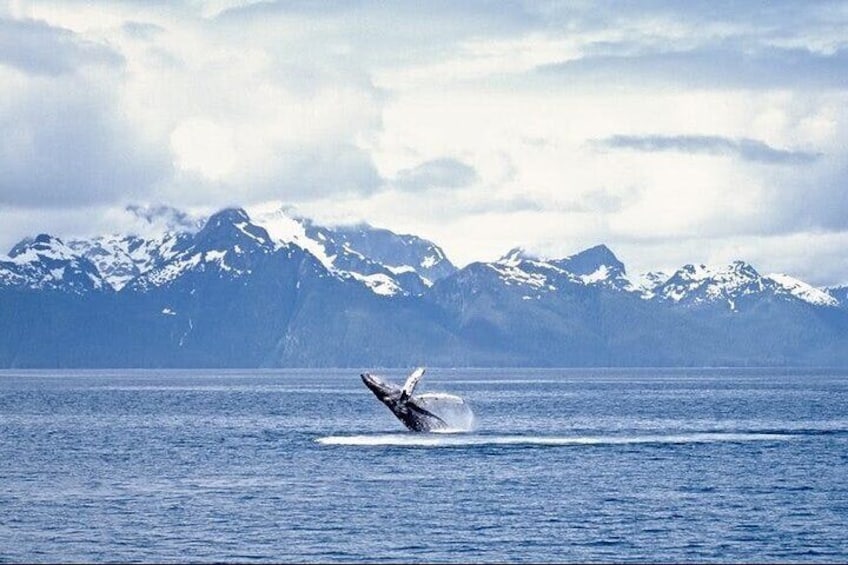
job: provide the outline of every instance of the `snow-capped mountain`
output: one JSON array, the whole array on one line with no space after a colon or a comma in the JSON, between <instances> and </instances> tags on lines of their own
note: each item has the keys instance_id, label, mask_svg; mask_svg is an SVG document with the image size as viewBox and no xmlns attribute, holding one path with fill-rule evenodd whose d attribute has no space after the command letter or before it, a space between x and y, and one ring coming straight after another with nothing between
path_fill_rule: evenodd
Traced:
<instances>
[{"instance_id":1,"label":"snow-capped mountain","mask_svg":"<svg viewBox=\"0 0 848 565\"><path fill-rule=\"evenodd\" d=\"M330 272L339 277L354 280L372 290L375 294L389 296L404 293L402 285L389 270L346 246L338 245L331 235L312 228L310 221L288 214L284 208L258 215L257 221L279 245L295 245L311 253Z\"/></svg>"},{"instance_id":2,"label":"snow-capped mountain","mask_svg":"<svg viewBox=\"0 0 848 565\"><path fill-rule=\"evenodd\" d=\"M249 275L256 256L270 254L278 248L264 229L252 223L243 209L226 209L209 217L205 225L196 235L182 234L182 238L164 238L169 243L177 239L178 246L169 245L164 253L157 253L154 260L148 261L149 268L130 281L129 286L134 291L144 291L154 287L164 286L189 273L210 273L218 277L238 278Z\"/></svg>"},{"instance_id":3,"label":"snow-capped mountain","mask_svg":"<svg viewBox=\"0 0 848 565\"><path fill-rule=\"evenodd\" d=\"M120 290L130 281L158 267L171 259L187 247L191 235L185 232L179 233L167 232L149 239L134 235L123 235L99 236L88 239L73 239L68 241L68 246L94 263L102 277L115 291Z\"/></svg>"},{"instance_id":4,"label":"snow-capped mountain","mask_svg":"<svg viewBox=\"0 0 848 565\"><path fill-rule=\"evenodd\" d=\"M680 305L693 306L712 304L726 304L730 310L737 311L741 303L751 298L776 297L795 299L817 306L837 306L838 301L827 293L790 276L779 274L763 276L751 265L743 261L736 261L724 267L712 267L688 264L682 267L664 282L651 289L650 293L658 299Z\"/></svg>"},{"instance_id":5,"label":"snow-capped mountain","mask_svg":"<svg viewBox=\"0 0 848 565\"><path fill-rule=\"evenodd\" d=\"M520 291L524 300L539 299L544 294L556 292L567 285L582 284L581 278L556 266L552 262L532 256L521 248L514 248L508 252L496 261L482 264L495 272L504 286Z\"/></svg>"},{"instance_id":6,"label":"snow-capped mountain","mask_svg":"<svg viewBox=\"0 0 848 565\"><path fill-rule=\"evenodd\" d=\"M438 246L431 242L415 236L399 235L387 230L374 228L366 224L347 227L330 228L319 226L310 220L291 213L284 207L256 215L255 222L267 230L273 239L281 244L294 244L311 253L331 272L342 278L354 280L380 295L420 295L436 280L453 273L456 269Z\"/></svg>"},{"instance_id":7,"label":"snow-capped mountain","mask_svg":"<svg viewBox=\"0 0 848 565\"><path fill-rule=\"evenodd\" d=\"M344 226L332 229L315 226L312 222L308 222L307 233L325 241L330 239L343 248L384 266L395 275L406 273L416 273L429 287L434 282L455 272L456 268L447 258L441 248L432 242L413 235L395 233L385 229L375 228L365 223L353 226Z\"/></svg>"},{"instance_id":8,"label":"snow-capped mountain","mask_svg":"<svg viewBox=\"0 0 848 565\"><path fill-rule=\"evenodd\" d=\"M282 208L261 212L253 219L243 210L238 211L239 218L229 218L249 231L262 230L268 239L265 243L268 251L272 248L286 248L293 245L313 255L335 277L356 282L380 296L420 295L437 280L457 270L437 245L415 236L399 235L363 224L349 227L330 228L319 226ZM131 206L126 209L134 216L149 225L145 235L123 234L70 239L68 246L95 264L104 281L115 290L121 290L133 280L136 287L149 285L156 281L165 282L187 269L204 265L208 256L225 270L230 266L219 254L221 250L209 249L204 256L186 253L194 244L194 234L211 230L210 220L221 221L220 213L205 219L197 219L170 207L147 207ZM245 252L241 246L231 249L231 257L236 257ZM234 236L239 239L237 229Z\"/></svg>"},{"instance_id":9,"label":"snow-capped mountain","mask_svg":"<svg viewBox=\"0 0 848 565\"><path fill-rule=\"evenodd\" d=\"M653 299L656 295L656 290L667 281L670 279L673 273L660 270L656 271L651 271L639 274L635 278L632 282L633 289L641 294L642 298L646 300Z\"/></svg>"},{"instance_id":10,"label":"snow-capped mountain","mask_svg":"<svg viewBox=\"0 0 848 565\"><path fill-rule=\"evenodd\" d=\"M655 294L657 298L678 304L693 305L707 303L726 302L732 311L736 308L736 302L744 296L765 291L768 285L753 267L742 261L737 261L726 267L717 269L701 265L687 264L676 271L667 281L655 288Z\"/></svg>"},{"instance_id":11,"label":"snow-capped mountain","mask_svg":"<svg viewBox=\"0 0 848 565\"><path fill-rule=\"evenodd\" d=\"M724 266L686 265L672 273L654 272L630 280L622 262L603 244L560 259L536 257L518 248L493 261L472 263L457 270L433 242L364 225L328 228L281 209L252 215L240 208L224 209L199 222L173 209L131 209L141 223L137 232L64 241L45 234L23 240L0 260L0 336L0 366L358 366L411 364L560 366L569 365L848 365L848 287L819 289L785 274L763 275L743 260Z\"/></svg>"},{"instance_id":12,"label":"snow-capped mountain","mask_svg":"<svg viewBox=\"0 0 848 565\"><path fill-rule=\"evenodd\" d=\"M529 254L521 248L512 249L496 261L483 264L496 273L505 286L524 290L524 300L540 298L543 294L561 291L570 286L603 287L612 290L635 294L648 301L654 300L674 305L689 306L716 304L725 305L731 310L737 310L740 300L745 301L747 296L757 299L776 297L799 301L816 306L835 307L841 302L827 291L816 288L800 280L784 274L761 275L749 264L743 261L736 261L727 266L715 267L687 264L670 275L660 271L645 273L633 282L627 275L624 264L604 245L598 245L571 256L560 259L544 259Z\"/></svg>"},{"instance_id":13,"label":"snow-capped mountain","mask_svg":"<svg viewBox=\"0 0 848 565\"><path fill-rule=\"evenodd\" d=\"M778 292L787 293L803 301L813 305L834 307L839 306L840 300L826 291L815 287L798 279L785 274L773 273L764 277L775 282L777 286Z\"/></svg>"},{"instance_id":14,"label":"snow-capped mountain","mask_svg":"<svg viewBox=\"0 0 848 565\"><path fill-rule=\"evenodd\" d=\"M83 256L65 244L59 239L46 234L41 234L33 238L26 238L14 246L6 259L0 258L0 287L21 288L36 290L60 290L79 294L109 288L101 276L96 266Z\"/></svg>"},{"instance_id":15,"label":"snow-capped mountain","mask_svg":"<svg viewBox=\"0 0 848 565\"><path fill-rule=\"evenodd\" d=\"M576 276L586 284L604 285L614 289L631 291L634 287L627 276L624 264L620 261L606 245L601 244L571 256L550 262L554 265Z\"/></svg>"},{"instance_id":16,"label":"snow-capped mountain","mask_svg":"<svg viewBox=\"0 0 848 565\"><path fill-rule=\"evenodd\" d=\"M130 281L170 260L188 246L192 235L201 229L206 222L206 218L194 217L180 210L167 206L149 206L131 205L126 207L129 218L134 221L137 232L95 236L90 238L72 238L67 241L68 246L94 263L104 280L116 291L120 290Z\"/></svg>"},{"instance_id":17,"label":"snow-capped mountain","mask_svg":"<svg viewBox=\"0 0 848 565\"><path fill-rule=\"evenodd\" d=\"M497 273L505 285L525 289L529 292L523 299L539 298L541 294L558 291L570 285L585 286L600 286L619 291L631 291L633 284L627 279L624 266L605 245L599 245L571 256L559 259L546 259L531 255L521 248L514 248L496 261L485 265Z\"/></svg>"}]
</instances>

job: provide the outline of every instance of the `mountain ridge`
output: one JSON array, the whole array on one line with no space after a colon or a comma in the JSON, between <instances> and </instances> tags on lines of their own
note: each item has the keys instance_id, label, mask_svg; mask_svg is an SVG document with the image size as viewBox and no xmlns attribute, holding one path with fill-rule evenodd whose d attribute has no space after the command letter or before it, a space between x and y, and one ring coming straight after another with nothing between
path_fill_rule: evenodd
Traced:
<instances>
[{"instance_id":1,"label":"mountain ridge","mask_svg":"<svg viewBox=\"0 0 848 565\"><path fill-rule=\"evenodd\" d=\"M494 262L479 261L457 269L436 243L364 224L331 228L279 209L252 217L242 208L226 208L196 222L174 209L164 209L165 227L154 235L118 234L63 240L44 234L22 240L0 263L0 327L9 338L0 345L0 366L356 366L424 364L510 366L750 365L848 364L848 296L843 287L822 290L785 274L763 275L743 260L722 267L688 264L671 273L629 276L624 265L604 243L565 257L548 260L515 248ZM156 222L155 209L143 219Z\"/></svg>"}]
</instances>

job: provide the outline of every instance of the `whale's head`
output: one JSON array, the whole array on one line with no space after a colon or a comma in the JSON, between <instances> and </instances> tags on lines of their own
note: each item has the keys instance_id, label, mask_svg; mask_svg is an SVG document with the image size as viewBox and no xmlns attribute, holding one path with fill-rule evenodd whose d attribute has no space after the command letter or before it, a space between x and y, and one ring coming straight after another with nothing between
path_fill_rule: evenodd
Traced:
<instances>
[{"instance_id":1,"label":"whale's head","mask_svg":"<svg viewBox=\"0 0 848 565\"><path fill-rule=\"evenodd\" d=\"M400 393L399 388L395 385L387 382L375 375L369 373L365 373L360 375L363 382L379 400L386 402L392 400Z\"/></svg>"}]
</instances>

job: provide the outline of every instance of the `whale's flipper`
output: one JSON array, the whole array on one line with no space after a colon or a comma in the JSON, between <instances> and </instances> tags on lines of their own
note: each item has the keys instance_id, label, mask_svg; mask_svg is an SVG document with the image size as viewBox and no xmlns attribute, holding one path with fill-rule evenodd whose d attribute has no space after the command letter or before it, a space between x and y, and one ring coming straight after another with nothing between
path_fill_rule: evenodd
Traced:
<instances>
[{"instance_id":1,"label":"whale's flipper","mask_svg":"<svg viewBox=\"0 0 848 565\"><path fill-rule=\"evenodd\" d=\"M415 412L420 415L432 418L438 422L442 426L447 427L447 423L440 417L428 410L414 403L415 402L411 402L407 405L411 411ZM433 429L432 425L428 425L426 429L428 430Z\"/></svg>"},{"instance_id":2,"label":"whale's flipper","mask_svg":"<svg viewBox=\"0 0 848 565\"><path fill-rule=\"evenodd\" d=\"M415 388L422 377L425 371L424 367L419 367L409 375L402 389L401 399L405 400L411 396Z\"/></svg>"}]
</instances>

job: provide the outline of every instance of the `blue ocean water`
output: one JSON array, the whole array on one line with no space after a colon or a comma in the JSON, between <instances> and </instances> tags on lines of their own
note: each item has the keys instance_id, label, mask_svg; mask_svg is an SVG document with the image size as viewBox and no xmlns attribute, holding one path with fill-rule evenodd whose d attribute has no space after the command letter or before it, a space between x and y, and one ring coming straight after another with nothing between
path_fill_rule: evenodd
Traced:
<instances>
[{"instance_id":1,"label":"blue ocean water","mask_svg":"<svg viewBox=\"0 0 848 565\"><path fill-rule=\"evenodd\" d=\"M271 561L304 562L400 561L404 562L687 561L848 561L848 373L824 370L655 370L477 370L432 368L420 388L463 395L476 412L475 430L464 434L411 434L362 386L356 370L193 371L0 371L0 561L102 562ZM387 369L382 375L402 381L407 371Z\"/></svg>"}]
</instances>

